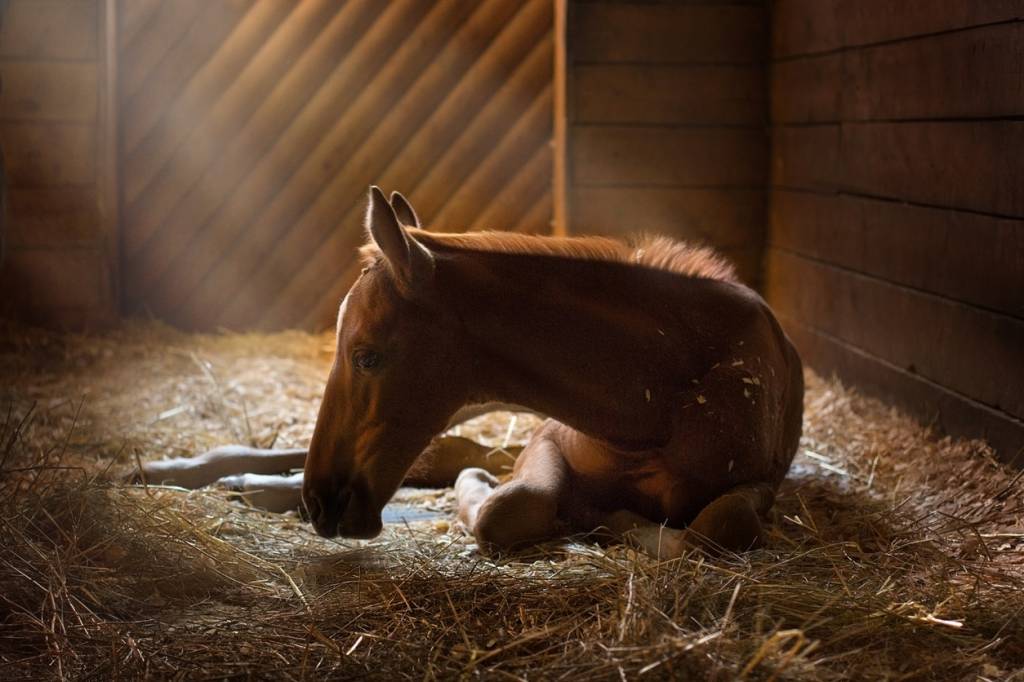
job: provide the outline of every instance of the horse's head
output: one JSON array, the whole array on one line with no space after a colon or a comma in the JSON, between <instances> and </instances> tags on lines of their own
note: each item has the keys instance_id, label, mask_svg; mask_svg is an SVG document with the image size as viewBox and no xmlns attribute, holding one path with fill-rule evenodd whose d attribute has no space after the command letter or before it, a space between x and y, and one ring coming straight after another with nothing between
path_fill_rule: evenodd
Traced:
<instances>
[{"instance_id":1,"label":"horse's head","mask_svg":"<svg viewBox=\"0 0 1024 682\"><path fill-rule=\"evenodd\" d=\"M419 227L414 211L400 194L393 194L391 204L377 187L371 187L366 223L371 242L365 250L369 263L340 306L337 323L336 356L327 383L305 466L303 499L315 529L323 536L374 537L381 529L380 512L431 437L443 429L452 413L465 402L454 316L438 305L434 290L435 258L402 224Z\"/></svg>"}]
</instances>

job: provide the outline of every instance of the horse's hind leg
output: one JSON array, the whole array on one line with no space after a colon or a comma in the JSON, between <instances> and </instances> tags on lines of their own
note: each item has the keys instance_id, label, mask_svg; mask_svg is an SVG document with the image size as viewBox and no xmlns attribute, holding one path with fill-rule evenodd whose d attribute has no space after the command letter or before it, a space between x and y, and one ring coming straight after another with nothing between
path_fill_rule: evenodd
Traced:
<instances>
[{"instance_id":1,"label":"horse's hind leg","mask_svg":"<svg viewBox=\"0 0 1024 682\"><path fill-rule=\"evenodd\" d=\"M129 475L129 480L157 484L175 485L191 489L207 486L227 476L242 474L280 474L290 470L303 468L307 453L307 449L260 449L233 445L220 447L195 457L152 461L143 463L141 469Z\"/></svg>"},{"instance_id":2,"label":"horse's hind leg","mask_svg":"<svg viewBox=\"0 0 1024 682\"><path fill-rule=\"evenodd\" d=\"M415 487L445 487L453 485L463 470L473 468L482 469L492 475L500 475L512 471L513 465L523 448L516 446L501 448L488 447L466 438L454 436L442 436L434 439L417 459L406 475L403 485Z\"/></svg>"},{"instance_id":3,"label":"horse's hind leg","mask_svg":"<svg viewBox=\"0 0 1024 682\"><path fill-rule=\"evenodd\" d=\"M216 481L216 485L241 493L240 497L253 507L276 513L280 513L300 509L302 505L301 494L304 474L300 472L288 476L256 474L246 473L224 477Z\"/></svg>"},{"instance_id":4,"label":"horse's hind leg","mask_svg":"<svg viewBox=\"0 0 1024 682\"><path fill-rule=\"evenodd\" d=\"M720 496L704 507L695 519L686 528L686 542L691 546L714 552L723 550L737 552L748 550L761 546L765 542L760 518L771 508L775 497L773 488L767 484L749 484L737 487Z\"/></svg>"},{"instance_id":5,"label":"horse's hind leg","mask_svg":"<svg viewBox=\"0 0 1024 682\"><path fill-rule=\"evenodd\" d=\"M564 496L567 480L567 467L557 446L547 438L535 437L525 448L517 461L513 480L499 486L497 480L488 472L478 468L466 469L460 474L455 486L460 519L485 550L504 550L549 538L555 534L560 497Z\"/></svg>"},{"instance_id":6,"label":"horse's hind leg","mask_svg":"<svg viewBox=\"0 0 1024 682\"><path fill-rule=\"evenodd\" d=\"M263 449L228 444L194 457L143 462L140 470L133 471L125 477L128 482L175 485L191 489L207 486L226 476L246 474L271 475L304 468L307 449ZM435 439L415 464L406 482L407 486L440 487L451 485L462 469L469 467L481 467L493 473L504 473L522 448L512 447L501 449L488 448L465 438L442 436ZM450 426L458 424L490 411L498 409L523 409L503 404L492 403L484 405L472 405L462 408L450 421Z\"/></svg>"},{"instance_id":7,"label":"horse's hind leg","mask_svg":"<svg viewBox=\"0 0 1024 682\"><path fill-rule=\"evenodd\" d=\"M733 488L704 507L694 520L683 530L664 527L629 511L614 512L606 518L604 525L627 541L638 546L650 555L663 559L675 558L692 549L700 549L712 553L724 551L739 552L755 548L763 544L763 533L760 516L767 512L774 500L774 492L768 484L750 484Z\"/></svg>"}]
</instances>

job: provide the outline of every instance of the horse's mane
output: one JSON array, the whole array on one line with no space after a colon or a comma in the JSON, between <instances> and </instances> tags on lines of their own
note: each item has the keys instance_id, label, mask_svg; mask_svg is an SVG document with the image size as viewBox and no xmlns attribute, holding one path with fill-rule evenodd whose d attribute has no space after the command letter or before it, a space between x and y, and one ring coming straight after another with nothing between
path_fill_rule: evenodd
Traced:
<instances>
[{"instance_id":1,"label":"horse's mane","mask_svg":"<svg viewBox=\"0 0 1024 682\"><path fill-rule=\"evenodd\" d=\"M735 282L739 282L733 265L709 248L685 243L661 236L642 236L628 243L607 237L555 237L491 231L462 233L437 233L409 228L408 234L432 251L470 251L558 257L570 259L621 263L662 270L686 276ZM382 257L378 248L371 240L361 251L364 261L371 264Z\"/></svg>"}]
</instances>

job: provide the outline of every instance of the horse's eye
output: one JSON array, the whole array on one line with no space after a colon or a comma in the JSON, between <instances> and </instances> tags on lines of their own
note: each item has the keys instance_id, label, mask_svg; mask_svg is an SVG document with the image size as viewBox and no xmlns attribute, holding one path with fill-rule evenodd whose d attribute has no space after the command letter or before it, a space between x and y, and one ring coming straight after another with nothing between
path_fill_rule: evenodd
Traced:
<instances>
[{"instance_id":1,"label":"horse's eye","mask_svg":"<svg viewBox=\"0 0 1024 682\"><path fill-rule=\"evenodd\" d=\"M373 369L379 366L382 358L380 353L373 350L362 349L355 352L353 356L353 363L355 367L366 370Z\"/></svg>"}]
</instances>

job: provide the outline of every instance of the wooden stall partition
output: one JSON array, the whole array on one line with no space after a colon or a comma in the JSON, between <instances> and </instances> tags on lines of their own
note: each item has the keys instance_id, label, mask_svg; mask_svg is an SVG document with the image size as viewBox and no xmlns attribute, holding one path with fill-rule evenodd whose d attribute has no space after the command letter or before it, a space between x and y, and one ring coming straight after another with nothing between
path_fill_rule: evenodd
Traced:
<instances>
[{"instance_id":1,"label":"wooden stall partition","mask_svg":"<svg viewBox=\"0 0 1024 682\"><path fill-rule=\"evenodd\" d=\"M569 1L568 5L566 57L567 119L567 221L571 232L624 235L640 232L659 233L715 246L736 264L745 282L759 284L765 217L765 189L767 182L767 83L764 62L768 39L767 9L762 1L689 1L674 3Z\"/></svg>"},{"instance_id":2,"label":"wooden stall partition","mask_svg":"<svg viewBox=\"0 0 1024 682\"><path fill-rule=\"evenodd\" d=\"M1024 62L1024 1L990 1L777 0L773 5L771 99L772 131L770 215L766 277L766 292L810 364L900 404L949 433L987 437L1006 460L1024 461L1024 225L1024 90L1021 86L1021 66Z\"/></svg>"},{"instance_id":3,"label":"wooden stall partition","mask_svg":"<svg viewBox=\"0 0 1024 682\"><path fill-rule=\"evenodd\" d=\"M109 324L116 315L117 222L113 180L116 170L112 155L110 106L107 74L112 65L107 40L111 17L105 0L11 0L0 4L0 147L4 156L7 214L3 229L6 248L0 268L0 314L54 327L78 329Z\"/></svg>"},{"instance_id":4,"label":"wooden stall partition","mask_svg":"<svg viewBox=\"0 0 1024 682\"><path fill-rule=\"evenodd\" d=\"M431 230L483 228L546 232L551 229L553 17L551 0L461 2L350 0L182 0L172 3L120 0L120 114L122 122L124 293L130 310L152 314L190 329L320 327L331 324L340 298L358 272L354 254L364 238L362 221L368 184L400 190L410 197Z\"/></svg>"}]
</instances>

